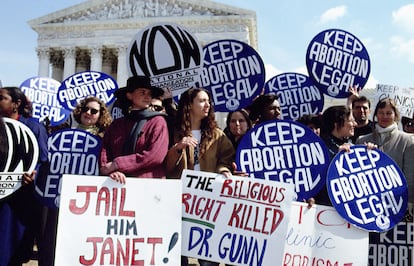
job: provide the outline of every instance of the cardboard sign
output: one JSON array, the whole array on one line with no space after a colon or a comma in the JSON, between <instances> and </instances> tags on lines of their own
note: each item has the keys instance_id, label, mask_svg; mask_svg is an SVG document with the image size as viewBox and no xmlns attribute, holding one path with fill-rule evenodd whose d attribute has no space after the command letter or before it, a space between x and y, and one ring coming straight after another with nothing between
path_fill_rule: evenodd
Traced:
<instances>
[{"instance_id":1,"label":"cardboard sign","mask_svg":"<svg viewBox=\"0 0 414 266\"><path fill-rule=\"evenodd\" d=\"M60 199L60 185L62 174L95 175L99 175L99 158L101 147L101 138L86 131L77 129L63 129L55 132L49 136L48 142L48 146L50 165L50 170L49 174L43 183L37 183L37 192L41 198L41 201L47 206L54 208L58 208Z\"/></svg>"},{"instance_id":2,"label":"cardboard sign","mask_svg":"<svg viewBox=\"0 0 414 266\"><path fill-rule=\"evenodd\" d=\"M368 232L357 228L344 221L338 214L334 208L321 205L314 205L309 210L306 203L293 202L292 205L289 226L285 244L285 251L282 265L286 266L319 265L335 265L339 266L366 265L368 258Z\"/></svg>"},{"instance_id":3,"label":"cardboard sign","mask_svg":"<svg viewBox=\"0 0 414 266\"><path fill-rule=\"evenodd\" d=\"M266 94L277 94L279 97L278 101L281 108L281 115L282 119L291 120L295 121L302 116L308 114L314 114L316 115L322 112L324 104L324 97L322 93L308 76L297 73L283 73L272 78L265 83L264 92Z\"/></svg>"},{"instance_id":4,"label":"cardboard sign","mask_svg":"<svg viewBox=\"0 0 414 266\"><path fill-rule=\"evenodd\" d=\"M210 91L215 111L225 112L237 110L248 106L262 91L263 86L265 82L265 69L263 61L257 51L247 44L236 40L220 40L204 46L204 66L200 74L200 87L203 87Z\"/></svg>"},{"instance_id":5,"label":"cardboard sign","mask_svg":"<svg viewBox=\"0 0 414 266\"><path fill-rule=\"evenodd\" d=\"M184 170L181 177L183 188L182 202L183 212L183 242L182 249L183 255L234 265L282 265L282 259L284 247L283 243L286 235L292 198L294 193L292 184L254 179L234 176L227 179L221 175L213 173L189 170Z\"/></svg>"},{"instance_id":6,"label":"cardboard sign","mask_svg":"<svg viewBox=\"0 0 414 266\"><path fill-rule=\"evenodd\" d=\"M184 91L193 86L199 78L199 72L203 65L203 56L202 47L196 38L190 31L179 25L171 23L155 23L144 28L137 33L132 40L129 46L127 54L127 64L129 75L143 75L151 77L151 82L153 86L157 86L161 88L167 88L171 89L173 96L179 95Z\"/></svg>"},{"instance_id":7,"label":"cardboard sign","mask_svg":"<svg viewBox=\"0 0 414 266\"><path fill-rule=\"evenodd\" d=\"M93 71L86 71L73 74L64 80L59 87L57 94L58 94L58 99L61 105L65 108L69 110L73 110L78 105L79 101L89 96L94 96L100 99L108 105L112 103L115 99L114 93L118 88L118 86L115 79L109 75L101 72Z\"/></svg>"},{"instance_id":8,"label":"cardboard sign","mask_svg":"<svg viewBox=\"0 0 414 266\"><path fill-rule=\"evenodd\" d=\"M24 81L20 86L21 89L30 100L32 104L33 111L32 112L32 117L38 121L43 122L47 118L49 119L51 126L55 126L60 124L67 120L71 113L71 111L62 107L57 98L57 94L60 84L61 83L51 78L43 77L33 77Z\"/></svg>"},{"instance_id":9,"label":"cardboard sign","mask_svg":"<svg viewBox=\"0 0 414 266\"><path fill-rule=\"evenodd\" d=\"M166 265L175 266L180 265L181 249L181 208L180 204L181 192L181 180L127 178L125 186L107 177L97 176L63 175L62 182L61 204L59 214L55 261L55 265L65 266L80 265Z\"/></svg>"},{"instance_id":10,"label":"cardboard sign","mask_svg":"<svg viewBox=\"0 0 414 266\"><path fill-rule=\"evenodd\" d=\"M370 72L370 61L368 53L362 42L357 37L350 33L339 29L328 29L318 34L313 38L308 46L306 57L306 64L309 75L320 89L326 94L332 97L339 98L347 98L349 95L349 88L355 85L362 88L367 83Z\"/></svg>"},{"instance_id":11,"label":"cardboard sign","mask_svg":"<svg viewBox=\"0 0 414 266\"><path fill-rule=\"evenodd\" d=\"M16 191L21 187L22 177L23 173L31 173L36 167L39 156L39 148L37 140L32 131L24 124L16 120L9 118L2 118L5 124L6 133L4 142L7 148L8 154L3 154L7 157L0 159L0 199L6 197Z\"/></svg>"},{"instance_id":12,"label":"cardboard sign","mask_svg":"<svg viewBox=\"0 0 414 266\"><path fill-rule=\"evenodd\" d=\"M377 84L375 98L374 102L372 106L376 106L379 101L385 98L389 98L393 99L396 104L401 116L405 116L409 118L413 118L414 114L414 88L402 88L393 85Z\"/></svg>"},{"instance_id":13,"label":"cardboard sign","mask_svg":"<svg viewBox=\"0 0 414 266\"><path fill-rule=\"evenodd\" d=\"M321 139L308 127L294 121L282 120L274 120L259 124L245 134L238 147L236 154L236 163L239 169L249 174L251 178L256 178L290 183L294 184L295 190L298 201L312 197L320 191L325 183L326 177L326 173L329 163L329 155L326 146Z\"/></svg>"},{"instance_id":14,"label":"cardboard sign","mask_svg":"<svg viewBox=\"0 0 414 266\"><path fill-rule=\"evenodd\" d=\"M353 225L366 230L376 232L383 232L392 229L404 216L407 209L408 201L408 194L407 183L403 174L396 163L387 155L378 149L370 150L364 145L353 145L350 152L341 151L334 158L328 168L327 187L329 197L333 205L341 216Z\"/></svg>"}]
</instances>

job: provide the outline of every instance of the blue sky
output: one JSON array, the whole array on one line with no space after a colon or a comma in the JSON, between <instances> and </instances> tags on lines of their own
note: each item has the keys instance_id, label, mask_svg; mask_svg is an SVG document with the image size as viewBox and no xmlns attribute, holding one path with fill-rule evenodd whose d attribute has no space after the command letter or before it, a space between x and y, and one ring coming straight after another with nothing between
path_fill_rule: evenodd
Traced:
<instances>
[{"instance_id":1,"label":"blue sky","mask_svg":"<svg viewBox=\"0 0 414 266\"><path fill-rule=\"evenodd\" d=\"M347 1L323 0L278 0L274 1L256 0L219 0L219 2L256 11L258 26L259 53L267 66L267 79L284 72L297 72L306 74L305 58L307 47L312 38L325 29L337 28L350 32L361 40L369 53L371 64L371 75L366 87L375 87L376 83L394 85L414 88L414 26L414 4L409 1L398 0L381 2L352 0ZM35 1L15 0L2 3L0 21L2 26L0 46L0 79L4 85L19 86L22 81L37 74L38 62L35 50L37 34L26 24L30 20L85 1L79 0L41 0Z\"/></svg>"}]
</instances>

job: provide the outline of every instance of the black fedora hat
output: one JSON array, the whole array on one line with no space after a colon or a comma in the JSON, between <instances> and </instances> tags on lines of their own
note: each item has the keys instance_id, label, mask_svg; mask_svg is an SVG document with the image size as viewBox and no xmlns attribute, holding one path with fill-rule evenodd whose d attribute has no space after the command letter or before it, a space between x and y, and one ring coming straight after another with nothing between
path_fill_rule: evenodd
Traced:
<instances>
[{"instance_id":1,"label":"black fedora hat","mask_svg":"<svg viewBox=\"0 0 414 266\"><path fill-rule=\"evenodd\" d=\"M135 90L135 89L142 88L150 89L151 91L152 97L159 97L163 95L164 93L163 89L155 86L153 86L152 87L150 78L146 76L131 76L133 77L129 77L127 81L127 85L124 87L122 87L115 91L115 95L117 98L122 97L124 97L127 92L131 92Z\"/></svg>"}]
</instances>

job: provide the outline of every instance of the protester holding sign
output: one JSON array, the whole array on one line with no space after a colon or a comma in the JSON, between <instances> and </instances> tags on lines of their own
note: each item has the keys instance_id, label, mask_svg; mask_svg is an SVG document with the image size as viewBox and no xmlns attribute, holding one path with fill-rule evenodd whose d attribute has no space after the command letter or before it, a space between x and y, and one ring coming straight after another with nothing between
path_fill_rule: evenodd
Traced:
<instances>
[{"instance_id":1,"label":"protester holding sign","mask_svg":"<svg viewBox=\"0 0 414 266\"><path fill-rule=\"evenodd\" d=\"M351 143L350 144L349 138L353 136L356 123L353 117L351 110L345 106L331 106L324 111L322 115L322 120L321 137L328 149L331 160L339 151L344 150L349 151ZM324 205L332 206L327 192L326 185L320 192L319 192L315 198L316 203Z\"/></svg>"},{"instance_id":2,"label":"protester holding sign","mask_svg":"<svg viewBox=\"0 0 414 266\"><path fill-rule=\"evenodd\" d=\"M10 250L13 254L9 261L9 265L20 264L28 261L31 257L33 252L34 240L36 237L37 241L40 259L42 259L45 251L42 244L44 244L41 233L41 222L42 206L39 201L35 198L35 182L41 182L47 176L49 169L47 143L48 137L46 129L43 125L31 117L31 107L25 94L17 87L4 87L0 89L0 113L2 117L6 117L17 120L25 125L32 131L36 138L39 146L40 151L36 170L30 173L24 173L22 182L24 186L14 193L8 200L11 212L8 213L15 218L8 217L2 214L0 224L6 226L11 226L6 230L0 229L2 237L12 236L12 243L9 250L2 250L2 257L8 258L6 253ZM14 250L17 246L19 248Z\"/></svg>"},{"instance_id":3,"label":"protester holding sign","mask_svg":"<svg viewBox=\"0 0 414 266\"><path fill-rule=\"evenodd\" d=\"M127 81L127 86L119 89L115 94L118 99L124 116L113 121L106 131L104 136L100 162L101 167L100 170L102 175L108 175L113 179L124 184L126 176L149 178L160 178L165 177L165 170L163 166L163 162L168 150L168 130L166 121L163 116L163 113L150 110L148 108L151 103L152 93L163 89L151 85L150 78L146 76L132 76Z\"/></svg>"},{"instance_id":4,"label":"protester holding sign","mask_svg":"<svg viewBox=\"0 0 414 266\"><path fill-rule=\"evenodd\" d=\"M75 120L78 124L77 129L81 129L89 132L93 134L98 136L103 137L104 133L106 129L112 123L112 118L106 105L103 101L98 98L94 96L89 96L80 101L73 111L73 116Z\"/></svg>"},{"instance_id":5,"label":"protester holding sign","mask_svg":"<svg viewBox=\"0 0 414 266\"><path fill-rule=\"evenodd\" d=\"M174 128L173 135L174 143L168 152L166 159L167 176L171 178L180 178L183 170L188 169L194 170L220 173L228 176L231 175L232 163L234 159L235 151L231 142L221 129L220 130L215 120L214 111L210 95L208 91L202 88L190 88L181 95L178 106L176 121ZM219 264L200 260L200 266L215 265ZM188 265L187 258L183 257L182 265Z\"/></svg>"},{"instance_id":6,"label":"protester holding sign","mask_svg":"<svg viewBox=\"0 0 414 266\"><path fill-rule=\"evenodd\" d=\"M409 210L413 209L414 201L414 165L413 161L414 155L414 140L412 136L407 133L400 131L397 124L400 118L400 114L394 101L390 98L384 98L377 103L374 113L374 121L376 120L375 128L372 133L361 137L357 139L357 143L372 142L378 145L379 149L381 150L391 157L397 164L402 171L406 179L409 193L408 192L409 200Z\"/></svg>"}]
</instances>

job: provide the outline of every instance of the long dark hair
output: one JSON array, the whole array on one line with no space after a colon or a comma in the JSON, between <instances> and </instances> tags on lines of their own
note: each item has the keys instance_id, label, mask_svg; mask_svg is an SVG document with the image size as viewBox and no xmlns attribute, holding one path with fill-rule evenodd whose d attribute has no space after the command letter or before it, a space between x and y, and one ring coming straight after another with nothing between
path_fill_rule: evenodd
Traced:
<instances>
[{"instance_id":1,"label":"long dark hair","mask_svg":"<svg viewBox=\"0 0 414 266\"><path fill-rule=\"evenodd\" d=\"M26 96L23 92L19 87L2 87L1 89L7 90L8 94L12 97L12 102L17 103L20 99L20 105L18 108L18 114L22 115L24 117L31 117L32 113L32 108L31 104Z\"/></svg>"},{"instance_id":2,"label":"long dark hair","mask_svg":"<svg viewBox=\"0 0 414 266\"><path fill-rule=\"evenodd\" d=\"M178 133L177 135L179 139L191 135L190 105L191 105L194 99L200 92L204 92L208 94L210 107L209 111L208 116L202 119L200 128L201 132L201 139L207 139L207 142L212 139L214 130L217 128L217 123L215 117L213 105L210 93L206 89L202 88L193 88L195 87L189 89L182 93L179 100L175 123L175 129ZM202 145L200 147L200 156L205 152L206 147Z\"/></svg>"}]
</instances>

